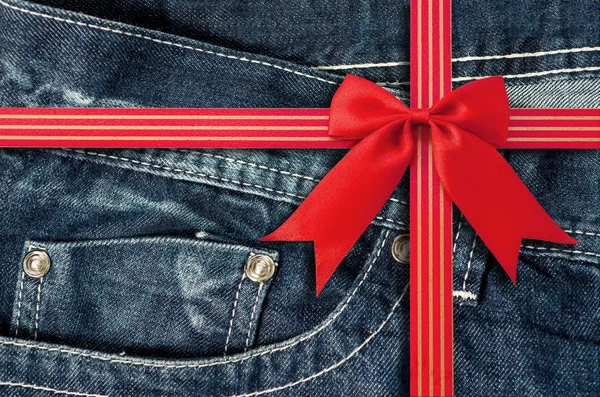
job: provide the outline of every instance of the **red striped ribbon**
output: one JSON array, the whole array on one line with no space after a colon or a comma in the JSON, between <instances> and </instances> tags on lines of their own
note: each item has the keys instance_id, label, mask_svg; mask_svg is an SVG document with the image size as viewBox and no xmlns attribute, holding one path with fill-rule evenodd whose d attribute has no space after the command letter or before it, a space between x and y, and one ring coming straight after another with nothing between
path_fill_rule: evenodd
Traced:
<instances>
[{"instance_id":1,"label":"red striped ribbon","mask_svg":"<svg viewBox=\"0 0 600 397\"><path fill-rule=\"evenodd\" d=\"M600 148L600 109L511 109L510 121L506 148L567 148L596 149Z\"/></svg>"},{"instance_id":2,"label":"red striped ribbon","mask_svg":"<svg viewBox=\"0 0 600 397\"><path fill-rule=\"evenodd\" d=\"M355 141L333 139L328 136L329 108L292 109L238 108L217 109L211 108L146 108L142 109L114 108L0 108L0 147L31 147L180 148L325 148L336 149L353 147ZM512 109L506 148L600 148L600 109Z\"/></svg>"},{"instance_id":3,"label":"red striped ribbon","mask_svg":"<svg viewBox=\"0 0 600 397\"><path fill-rule=\"evenodd\" d=\"M452 203L446 195L438 176L434 170L430 127L414 127L418 133L417 156L411 165L410 188L410 226L411 244L410 295L410 395L415 396L449 396L453 394L453 337L452 250ZM451 60L451 4L449 0L411 0L411 108L426 109L431 107L452 89Z\"/></svg>"},{"instance_id":4,"label":"red striped ribbon","mask_svg":"<svg viewBox=\"0 0 600 397\"><path fill-rule=\"evenodd\" d=\"M159 147L182 148L214 147L233 148L348 148L349 142L338 141L328 137L328 109L176 109L154 108L134 109L112 108L95 109L83 108L0 108L0 146L25 147L122 147L138 148Z\"/></svg>"}]
</instances>

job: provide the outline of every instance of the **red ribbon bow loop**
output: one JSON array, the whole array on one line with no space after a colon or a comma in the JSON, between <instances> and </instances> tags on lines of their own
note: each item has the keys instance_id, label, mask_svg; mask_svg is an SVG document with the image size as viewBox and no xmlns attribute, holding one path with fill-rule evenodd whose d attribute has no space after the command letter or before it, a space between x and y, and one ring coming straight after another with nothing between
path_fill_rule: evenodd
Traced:
<instances>
[{"instance_id":1,"label":"red ribbon bow loop","mask_svg":"<svg viewBox=\"0 0 600 397\"><path fill-rule=\"evenodd\" d=\"M260 239L264 241L314 241L316 268L316 287L318 295L337 267L392 194L413 158L416 148L415 128L420 125L431 126L434 167L446 191L514 282L516 281L516 267L522 238L527 238L571 244L578 243L567 235L550 217L496 149L505 145L509 118L509 105L502 77L492 77L475 81L449 93L430 109L409 109L391 93L368 80L349 74L333 97L330 110L329 135L334 138L360 140L336 166L328 173L293 214L276 231Z\"/></svg>"}]
</instances>

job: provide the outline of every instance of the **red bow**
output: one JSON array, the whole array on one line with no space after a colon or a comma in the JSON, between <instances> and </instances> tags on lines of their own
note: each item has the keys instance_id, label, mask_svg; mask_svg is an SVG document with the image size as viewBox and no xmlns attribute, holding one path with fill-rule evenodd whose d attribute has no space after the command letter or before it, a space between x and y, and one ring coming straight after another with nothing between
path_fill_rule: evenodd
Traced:
<instances>
[{"instance_id":1,"label":"red bow","mask_svg":"<svg viewBox=\"0 0 600 397\"><path fill-rule=\"evenodd\" d=\"M502 77L492 77L475 81L449 93L429 110L409 109L392 94L375 84L357 76L348 75L333 97L330 110L329 135L334 138L361 140L322 180L293 214L277 230L260 240L265 241L314 241L316 265L316 286L318 294L342 260L391 195L414 157L416 146L415 126L430 126L432 133L432 146L434 167L448 195L458 207L505 270L513 282L516 282L516 268L522 238L526 238L572 244L578 243L566 234L550 217L496 149L505 145L508 128L509 104Z\"/></svg>"}]
</instances>

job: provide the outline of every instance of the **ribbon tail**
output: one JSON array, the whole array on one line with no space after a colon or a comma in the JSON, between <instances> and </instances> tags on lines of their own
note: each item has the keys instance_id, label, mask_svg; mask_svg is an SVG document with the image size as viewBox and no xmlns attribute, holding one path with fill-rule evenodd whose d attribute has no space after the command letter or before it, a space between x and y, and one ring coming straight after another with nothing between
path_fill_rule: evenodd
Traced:
<instances>
[{"instance_id":1,"label":"ribbon tail","mask_svg":"<svg viewBox=\"0 0 600 397\"><path fill-rule=\"evenodd\" d=\"M551 218L506 161L494 147L480 138L451 125L446 124L441 127L432 125L434 147L433 151L435 167L446 191L507 273L511 280L516 284L517 265L522 239L526 238L566 244L578 244L575 240L565 233Z\"/></svg>"},{"instance_id":2,"label":"ribbon tail","mask_svg":"<svg viewBox=\"0 0 600 397\"><path fill-rule=\"evenodd\" d=\"M316 267L316 291L318 295L342 260L368 226L395 189L411 160L414 144L410 134L400 133L402 126L398 123L390 123L366 137L351 149L349 153L327 174L292 215L278 228L260 241L314 241Z\"/></svg>"}]
</instances>

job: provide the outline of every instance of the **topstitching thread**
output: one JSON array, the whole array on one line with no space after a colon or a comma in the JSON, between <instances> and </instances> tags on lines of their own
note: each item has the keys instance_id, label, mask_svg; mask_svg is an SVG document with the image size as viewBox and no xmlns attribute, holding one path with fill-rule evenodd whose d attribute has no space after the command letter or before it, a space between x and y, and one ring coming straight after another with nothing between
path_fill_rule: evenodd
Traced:
<instances>
[{"instance_id":1,"label":"topstitching thread","mask_svg":"<svg viewBox=\"0 0 600 397\"><path fill-rule=\"evenodd\" d=\"M95 360L103 361L115 364L120 364L147 367L176 369L193 368L200 368L216 366L240 362L248 360L252 358L270 354L280 351L286 350L295 346L312 338L333 323L347 308L357 292L363 284L381 253L389 237L390 231L387 229L385 234L374 258L358 283L350 295L339 309L332 313L331 317L311 332L286 345L281 346L254 353L244 357L228 360L210 363L200 364L162 364L145 362L126 359L116 359L91 353L85 353L75 350L34 345L22 342L10 341L0 341L0 345L6 345L37 350L41 350L88 358Z\"/></svg>"},{"instance_id":2,"label":"topstitching thread","mask_svg":"<svg viewBox=\"0 0 600 397\"><path fill-rule=\"evenodd\" d=\"M326 83L334 85L338 85L340 83L311 75L295 70L268 62L242 57L231 55L173 42L159 39L144 35L98 25L68 19L26 9L12 5L0 0L0 5L17 11L35 16L84 27L142 39L147 40L161 44L199 52L234 60L262 65L304 77L317 80Z\"/></svg>"}]
</instances>

